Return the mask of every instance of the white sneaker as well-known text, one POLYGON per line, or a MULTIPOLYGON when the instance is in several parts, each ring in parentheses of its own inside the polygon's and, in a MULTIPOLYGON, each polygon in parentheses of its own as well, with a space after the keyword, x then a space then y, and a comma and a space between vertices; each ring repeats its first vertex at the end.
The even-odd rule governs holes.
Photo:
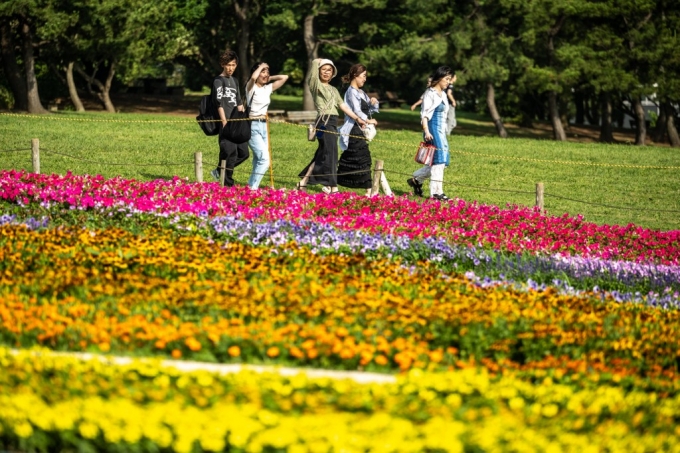
POLYGON ((217 170, 219 169, 213 169, 210 173, 213 178, 217 181, 221 180, 220 179, 220 172, 217 170))

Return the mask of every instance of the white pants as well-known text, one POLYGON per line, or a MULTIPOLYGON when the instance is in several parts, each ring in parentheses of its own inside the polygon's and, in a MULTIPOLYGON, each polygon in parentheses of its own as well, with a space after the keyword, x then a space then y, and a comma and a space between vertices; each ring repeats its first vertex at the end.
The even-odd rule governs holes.
POLYGON ((413 173, 413 176, 415 180, 422 184, 427 178, 430 178, 430 196, 443 194, 443 176, 445 164, 436 164, 438 165, 424 166, 413 173))

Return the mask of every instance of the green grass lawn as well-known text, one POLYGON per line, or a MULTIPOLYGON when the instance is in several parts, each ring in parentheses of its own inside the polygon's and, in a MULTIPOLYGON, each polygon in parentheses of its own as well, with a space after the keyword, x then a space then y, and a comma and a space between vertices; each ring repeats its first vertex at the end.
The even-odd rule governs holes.
MULTIPOLYGON (((445 191, 447 195, 481 203, 500 205, 512 204, 534 206, 536 182, 545 184, 545 206, 550 215, 581 214, 589 221, 614 224, 634 223, 655 229, 680 229, 680 153, 670 148, 561 142, 521 138, 500 139, 490 136, 466 135, 466 131, 487 126, 481 117, 470 114, 460 114, 458 127, 450 138, 452 164, 445 172, 445 191), (637 166, 667 166, 675 169, 635 168, 637 166)), ((102 174, 107 177, 120 176, 147 180, 177 176, 194 180, 194 151, 203 152, 204 178, 210 181, 209 170, 217 163, 218 149, 216 137, 206 137, 191 118, 170 115, 83 113, 61 112, 37 118, 0 115, 0 169, 31 169, 30 143, 32 138, 40 139, 42 173, 102 174)), ((417 112, 394 109, 381 112, 375 117, 385 125, 370 146, 373 159, 383 159, 389 184, 397 195, 411 192, 405 181, 418 166, 412 159, 420 139, 417 112)), ((317 144, 306 141, 306 128, 289 124, 271 123, 275 186, 293 188, 298 179, 297 175, 313 156, 317 144)), ((299 110, 299 98, 277 96, 271 109, 299 110)), ((237 183, 245 184, 251 168, 250 159, 235 171, 237 183)))

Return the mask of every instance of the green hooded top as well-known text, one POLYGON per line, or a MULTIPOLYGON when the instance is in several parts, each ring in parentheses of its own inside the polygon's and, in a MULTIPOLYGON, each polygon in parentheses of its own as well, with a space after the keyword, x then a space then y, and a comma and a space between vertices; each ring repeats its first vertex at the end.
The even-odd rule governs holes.
POLYGON ((336 88, 328 84, 322 83, 319 78, 319 68, 324 65, 329 64, 333 67, 333 78, 337 74, 337 70, 331 60, 324 59, 314 59, 307 80, 318 115, 322 116, 331 115, 338 115, 338 108, 344 101, 336 88))

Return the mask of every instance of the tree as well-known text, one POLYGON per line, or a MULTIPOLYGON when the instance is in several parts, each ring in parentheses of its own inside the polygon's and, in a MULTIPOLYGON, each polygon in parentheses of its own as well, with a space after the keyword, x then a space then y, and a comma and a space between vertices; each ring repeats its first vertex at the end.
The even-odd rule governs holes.
POLYGON ((469 80, 479 81, 485 88, 486 94, 485 98, 488 111, 500 137, 507 138, 507 133, 496 103, 496 88, 508 80, 512 69, 521 67, 527 61, 515 45, 517 38, 513 36, 508 36, 508 32, 518 28, 520 20, 501 4, 492 4, 475 0, 470 1, 459 1, 456 11, 457 15, 453 23, 451 37, 455 58, 464 68, 461 80, 462 84, 469 80))
POLYGON ((98 97, 108 112, 116 112, 110 97, 111 87, 116 76, 124 83, 129 83, 136 78, 156 74, 160 64, 172 61, 187 45, 183 39, 186 35, 184 28, 176 18, 177 4, 171 0, 160 0, 150 4, 142 0, 99 0, 95 1, 83 1, 78 5, 79 21, 76 46, 79 60, 74 63, 74 70, 86 80, 89 91, 98 97))
POLYGON ((49 16, 50 10, 47 0, 11 0, 0 4, 0 19, 3 23, 1 28, 2 38, 0 42, 2 46, 3 66, 15 98, 16 106, 27 110, 31 113, 46 113, 47 111, 41 103, 35 68, 36 51, 40 44, 37 39, 36 32, 49 16), (16 47, 21 47, 21 60, 23 64, 23 71, 19 65, 17 56, 15 52, 16 47))

